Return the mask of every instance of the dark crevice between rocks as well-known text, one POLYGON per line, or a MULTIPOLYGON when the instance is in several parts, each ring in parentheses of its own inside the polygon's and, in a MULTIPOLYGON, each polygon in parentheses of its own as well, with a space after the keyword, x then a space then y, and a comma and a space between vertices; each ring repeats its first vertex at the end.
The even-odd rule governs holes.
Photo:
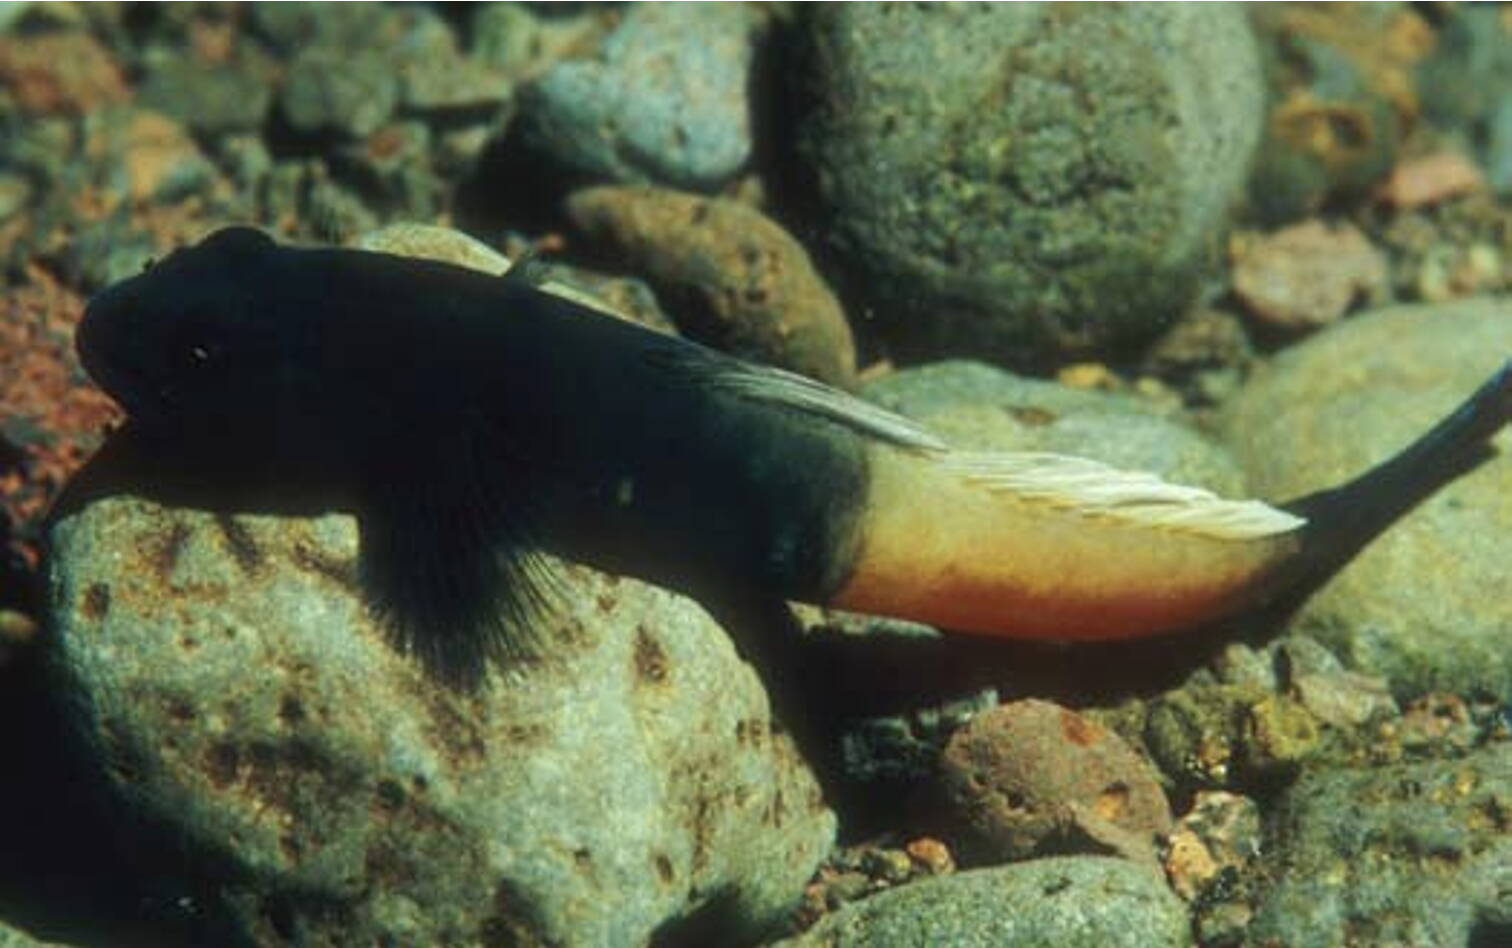
POLYGON ((230 856, 196 844, 166 826, 132 812, 112 791, 82 726, 88 710, 61 698, 78 692, 67 687, 60 672, 50 666, 45 641, 0 672, 0 759, 7 761, 7 775, 0 788, 0 918, 45 940, 105 948, 184 948, 254 946, 225 901, 220 884, 235 876, 230 856))

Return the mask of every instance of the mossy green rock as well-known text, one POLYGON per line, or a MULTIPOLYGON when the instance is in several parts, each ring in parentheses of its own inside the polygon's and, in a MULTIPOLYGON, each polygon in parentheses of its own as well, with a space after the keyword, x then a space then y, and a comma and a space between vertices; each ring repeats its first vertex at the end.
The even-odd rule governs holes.
POLYGON ((1312 773, 1298 782, 1280 801, 1266 846, 1277 869, 1274 883, 1261 895, 1247 945, 1502 945, 1512 920, 1508 881, 1512 858, 1512 836, 1507 827, 1508 804, 1512 799, 1512 746, 1503 741, 1462 760, 1437 760, 1371 769, 1312 773))
POLYGON ((866 277, 866 293, 902 348, 1012 359, 1085 348, 1151 335, 1189 301, 1244 177, 1259 132, 1263 97, 1252 33, 1241 12, 1226 6, 1175 4, 1049 5, 1025 4, 830 4, 810 22, 809 110, 800 128, 800 149, 813 170, 829 215, 828 230, 866 277))
MULTIPOLYGON (((1225 413, 1229 443, 1262 497, 1286 499, 1330 487, 1357 475, 1421 435, 1478 387, 1512 352, 1512 302, 1483 298, 1446 304, 1392 307, 1358 316, 1280 355, 1243 389, 1225 413)), ((1297 627, 1321 640, 1354 668, 1386 677, 1399 698, 1430 690, 1512 697, 1512 596, 1508 595, 1512 546, 1512 435, 1505 431, 1494 439, 1502 454, 1440 490, 1378 538, 1304 607, 1297 627)))

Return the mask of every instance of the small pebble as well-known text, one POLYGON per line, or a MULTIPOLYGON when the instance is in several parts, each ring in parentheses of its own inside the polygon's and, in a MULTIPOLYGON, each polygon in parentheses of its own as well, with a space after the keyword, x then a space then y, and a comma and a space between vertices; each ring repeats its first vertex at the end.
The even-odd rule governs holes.
POLYGON ((1389 286, 1386 259, 1357 228, 1345 223, 1330 227, 1319 220, 1310 220, 1267 235, 1240 235, 1231 244, 1233 290, 1248 310, 1265 325, 1292 331, 1314 329, 1339 319, 1358 299, 1383 299, 1389 286))
POLYGON ((1444 151, 1399 162, 1380 190, 1381 200, 1400 210, 1408 210, 1444 202, 1451 199, 1485 190, 1486 182, 1479 168, 1463 155, 1452 151, 1444 151))
POLYGON ((1403 747, 1421 750, 1445 749, 1464 750, 1473 745, 1478 737, 1478 729, 1465 702, 1457 695, 1445 693, 1432 693, 1423 696, 1410 703, 1403 713, 1399 732, 1403 747))
POLYGON ((61 31, 37 36, 0 36, 0 90, 7 91, 22 112, 37 115, 84 115, 103 106, 127 101, 130 95, 125 78, 113 55, 101 43, 85 32, 61 31))
POLYGON ((1290 684, 1296 697, 1310 713, 1324 723, 1340 729, 1356 727, 1373 719, 1397 716, 1398 710, 1385 678, 1346 671, 1332 673, 1296 675, 1290 684))
POLYGON ((1051 845, 1058 851, 1106 851, 1111 847, 1124 856, 1123 845, 1141 838, 1147 846, 1155 834, 1167 832, 1172 824, 1168 804, 1151 765, 1114 733, 1072 711, 1042 700, 1027 700, 1001 705, 976 717, 953 736, 942 759, 943 781, 957 818, 964 824, 976 856, 989 861, 1023 858, 1051 845), (1134 839, 1114 840, 1119 831, 1134 839))
POLYGON ((777 224, 754 209, 737 202, 648 187, 600 187, 577 192, 568 200, 568 211, 576 224, 619 254, 633 268, 643 271, 679 302, 685 328, 711 345, 846 388, 855 386, 855 346, 845 314, 801 245, 777 224))
POLYGON ((904 849, 915 863, 933 875, 941 875, 954 872, 956 868, 955 862, 949 848, 942 842, 931 837, 920 837, 910 841, 904 849))

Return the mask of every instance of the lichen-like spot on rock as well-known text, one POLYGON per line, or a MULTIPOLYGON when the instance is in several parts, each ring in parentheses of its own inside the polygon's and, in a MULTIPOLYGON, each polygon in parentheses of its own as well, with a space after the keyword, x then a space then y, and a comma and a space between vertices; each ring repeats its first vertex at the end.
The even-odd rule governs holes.
POLYGON ((107 583, 97 582, 89 585, 85 592, 81 606, 83 614, 89 621, 98 622, 104 619, 110 610, 111 600, 111 592, 110 587, 107 583))
POLYGON ((1055 413, 1041 407, 1024 405, 1014 405, 1004 409, 1009 416, 1023 425, 1030 427, 1041 427, 1049 425, 1057 421, 1059 416, 1055 413))
POLYGON ((308 542, 300 541, 293 545, 290 552, 290 558, 297 569, 323 577, 346 591, 355 593, 360 589, 359 570, 356 560, 328 556, 322 550, 308 542))
POLYGON ((554 944, 554 940, 548 938, 542 921, 531 909, 533 899, 519 891, 518 885, 511 880, 500 880, 495 889, 493 901, 497 913, 484 921, 479 932, 480 940, 486 948, 533 948, 554 944))
POLYGON ((280 702, 278 716, 281 722, 288 726, 293 726, 304 722, 307 716, 304 706, 298 697, 290 694, 283 696, 280 702))
POLYGON ((203 770, 214 787, 223 791, 238 779, 241 765, 240 752, 235 745, 228 743, 217 743, 210 748, 206 754, 203 770))
POLYGON ((1086 747, 1097 741, 1100 735, 1097 727, 1086 719, 1075 713, 1068 710, 1063 710, 1060 717, 1061 729, 1066 739, 1078 746, 1086 747))
POLYGON ((638 681, 654 685, 666 683, 670 670, 668 657, 661 643, 643 626, 637 626, 634 653, 634 664, 638 681))
POLYGON ((1130 788, 1124 783, 1113 783, 1104 789, 1094 801, 1093 810, 1098 817, 1109 821, 1118 822, 1126 817, 1130 808, 1130 788))
POLYGON ((146 548, 139 547, 139 551, 159 580, 166 583, 175 569, 191 534, 191 529, 183 520, 174 519, 160 531, 154 531, 143 535, 146 548))
POLYGON ((192 722, 197 718, 197 712, 194 706, 190 701, 180 698, 167 699, 165 710, 167 717, 176 723, 185 724, 192 722))
POLYGON ((670 858, 665 853, 656 853, 653 859, 653 864, 658 877, 663 884, 670 885, 676 881, 675 869, 670 858))
POLYGON ((766 722, 756 719, 742 719, 736 722, 735 735, 737 743, 741 745, 748 745, 754 748, 760 748, 767 737, 768 729, 766 722))
POLYGON ((375 803, 380 812, 392 813, 403 807, 407 799, 405 792, 399 783, 390 779, 385 779, 377 782, 374 791, 375 803))
POLYGON ((265 565, 266 557, 258 545, 251 531, 236 518, 230 514, 216 513, 215 522, 220 532, 225 547, 244 574, 254 575, 265 565))
POLYGON ((780 787, 775 791, 769 807, 765 815, 767 824, 775 828, 781 828, 786 818, 786 800, 780 787))

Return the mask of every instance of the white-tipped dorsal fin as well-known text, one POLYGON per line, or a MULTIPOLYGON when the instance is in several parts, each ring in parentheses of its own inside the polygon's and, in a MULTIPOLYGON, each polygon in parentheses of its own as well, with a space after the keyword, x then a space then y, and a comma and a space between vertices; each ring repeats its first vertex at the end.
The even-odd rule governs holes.
POLYGON ((1256 500, 1230 501, 1203 489, 1169 483, 1151 473, 1125 471, 1089 459, 1046 453, 989 453, 949 452, 937 462, 983 489, 1010 492, 1026 500, 1136 524, 1226 539, 1249 539, 1289 532, 1302 526, 1306 520, 1256 500))
POLYGON ((933 434, 913 421, 827 385, 786 370, 740 361, 709 352, 664 350, 654 354, 657 360, 676 367, 696 377, 700 383, 710 389, 816 416, 893 445, 917 451, 944 452, 948 447, 933 434))

